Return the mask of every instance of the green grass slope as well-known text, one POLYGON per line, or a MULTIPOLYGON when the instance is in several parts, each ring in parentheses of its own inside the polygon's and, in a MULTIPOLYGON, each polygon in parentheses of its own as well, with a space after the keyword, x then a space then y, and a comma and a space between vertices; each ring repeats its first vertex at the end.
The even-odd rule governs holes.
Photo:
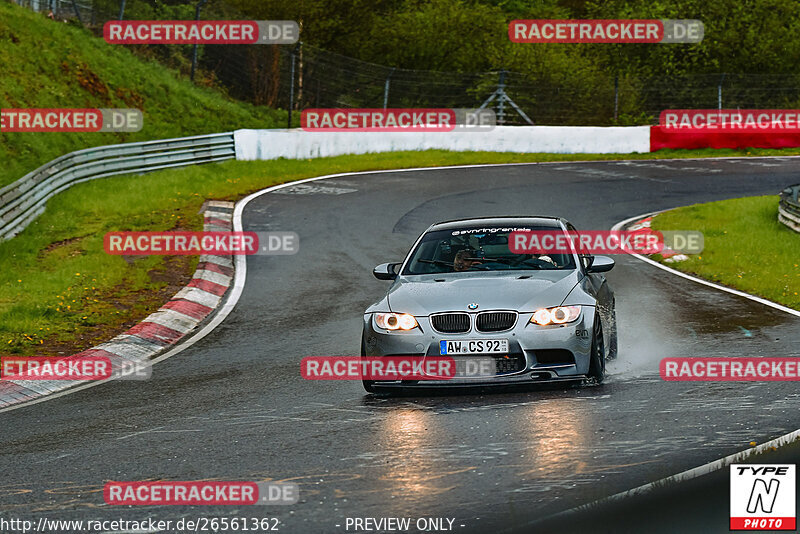
POLYGON ((10 3, 0 2, 0 108, 138 108, 144 112, 144 128, 138 133, 26 133, 0 132, 0 187, 14 181, 39 166, 65 153, 92 146, 221 132, 241 128, 268 128, 284 126, 287 113, 233 101, 215 90, 196 86, 160 64, 144 61, 122 46, 108 44, 82 28, 56 21, 10 3))

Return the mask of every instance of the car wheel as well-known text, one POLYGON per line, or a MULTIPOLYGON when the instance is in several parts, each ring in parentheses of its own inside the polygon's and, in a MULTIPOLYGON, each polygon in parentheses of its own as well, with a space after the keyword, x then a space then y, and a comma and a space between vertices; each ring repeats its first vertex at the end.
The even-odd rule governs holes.
POLYGON ((598 316, 595 320, 593 332, 589 371, 587 377, 591 383, 601 384, 605 377, 605 360, 604 356, 605 350, 603 338, 603 334, 601 322, 598 316))
POLYGON ((609 317, 609 347, 608 354, 606 357, 607 360, 613 360, 617 358, 618 344, 617 327, 615 307, 615 302, 612 301, 609 317))
MULTIPOLYGON (((365 390, 369 393, 375 393, 375 389, 373 385, 375 381, 367 380, 362 380, 362 384, 365 390)), ((366 352, 365 339, 362 333, 361 348, 361 356, 362 358, 366 357, 366 352)))

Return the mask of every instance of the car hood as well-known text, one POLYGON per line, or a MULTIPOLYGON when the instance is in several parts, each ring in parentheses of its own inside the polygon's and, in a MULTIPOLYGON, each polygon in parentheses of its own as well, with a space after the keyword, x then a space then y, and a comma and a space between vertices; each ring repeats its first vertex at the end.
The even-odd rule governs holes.
POLYGON ((421 316, 444 311, 470 311, 467 305, 478 304, 477 311, 497 309, 507 309, 530 313, 540 308, 560 305, 578 282, 581 276, 578 270, 553 270, 549 271, 516 271, 512 274, 506 273, 455 273, 411 276, 398 278, 387 294, 388 303, 391 311, 421 316))

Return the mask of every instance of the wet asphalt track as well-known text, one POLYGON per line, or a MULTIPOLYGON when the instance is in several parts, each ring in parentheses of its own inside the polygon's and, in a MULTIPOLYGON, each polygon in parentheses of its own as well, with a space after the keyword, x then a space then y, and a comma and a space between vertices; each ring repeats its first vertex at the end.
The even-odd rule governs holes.
POLYGON ((249 257, 246 288, 236 308, 216 331, 182 353, 155 366, 151 381, 112 383, 0 415, 0 517, 168 519, 225 516, 279 517, 282 533, 345 532, 345 517, 451 517, 456 532, 484 531, 496 527, 510 527, 708 462, 800 427, 800 393, 795 383, 733 384, 661 382, 657 362, 667 356, 800 356, 800 318, 678 278, 631 258, 621 258, 608 277, 617 294, 620 352, 605 386, 584 388, 554 387, 512 393, 387 399, 367 396, 356 382, 304 382, 298 364, 303 356, 358 354, 361 312, 388 287, 371 276, 376 263, 401 259, 416 236, 434 221, 475 216, 540 214, 565 216, 581 229, 608 229, 617 221, 644 212, 710 200, 777 192, 797 180, 800 159, 651 162, 569 163, 387 173, 339 178, 296 186, 256 198, 244 212, 245 231, 287 230, 301 235, 300 254, 291 257, 249 257), (301 483, 301 503, 290 507, 203 508, 167 507, 111 508, 103 504, 102 489, 105 480, 163 479, 285 480, 301 483))

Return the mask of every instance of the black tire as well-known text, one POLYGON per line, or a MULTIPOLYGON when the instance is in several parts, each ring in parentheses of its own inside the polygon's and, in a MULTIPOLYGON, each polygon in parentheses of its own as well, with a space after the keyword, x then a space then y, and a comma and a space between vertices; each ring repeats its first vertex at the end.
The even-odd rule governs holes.
POLYGON ((595 324, 593 330, 589 371, 587 377, 591 383, 602 384, 605 377, 605 360, 604 355, 605 349, 601 322, 598 316, 595 320, 595 324))
POLYGON ((618 348, 618 342, 617 327, 615 307, 615 302, 612 301, 609 317, 609 349, 606 358, 608 360, 613 360, 617 358, 618 348))
MULTIPOLYGON (((362 384, 365 390, 369 393, 375 393, 374 381, 362 379, 362 384)), ((366 352, 365 339, 362 333, 361 348, 361 356, 362 358, 366 357, 366 352)))

